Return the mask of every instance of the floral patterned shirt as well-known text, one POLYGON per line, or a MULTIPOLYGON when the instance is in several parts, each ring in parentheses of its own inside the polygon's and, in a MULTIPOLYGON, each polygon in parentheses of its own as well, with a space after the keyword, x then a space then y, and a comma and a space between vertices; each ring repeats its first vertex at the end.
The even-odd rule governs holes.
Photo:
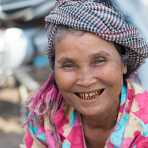
MULTIPOLYGON (((111 134, 106 141, 105 148, 148 148, 148 92, 144 92, 142 88, 137 84, 131 80, 127 80, 127 84, 123 85, 120 100, 120 106, 117 121, 115 126, 111 134)), ((56 130, 60 136, 62 143, 62 148, 86 148, 83 128, 79 114, 71 107, 65 116, 63 105, 61 107, 56 114, 54 118, 54 122, 56 126, 56 130)), ((25 141, 25 148, 49 148, 47 138, 50 143, 54 143, 53 138, 48 136, 48 130, 50 130, 49 117, 43 115, 41 123, 37 123, 31 122, 26 126, 25 141)))

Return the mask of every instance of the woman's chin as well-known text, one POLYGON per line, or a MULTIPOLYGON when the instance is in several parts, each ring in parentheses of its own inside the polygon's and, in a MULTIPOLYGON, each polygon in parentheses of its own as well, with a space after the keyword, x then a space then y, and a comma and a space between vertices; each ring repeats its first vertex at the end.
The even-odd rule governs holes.
POLYGON ((106 114, 107 108, 100 106, 95 106, 97 107, 93 106, 95 107, 90 107, 88 106, 87 108, 83 108, 79 110, 79 113, 81 113, 83 117, 84 116, 91 116, 89 117, 94 116, 98 116, 96 117, 102 116, 105 112, 106 114))

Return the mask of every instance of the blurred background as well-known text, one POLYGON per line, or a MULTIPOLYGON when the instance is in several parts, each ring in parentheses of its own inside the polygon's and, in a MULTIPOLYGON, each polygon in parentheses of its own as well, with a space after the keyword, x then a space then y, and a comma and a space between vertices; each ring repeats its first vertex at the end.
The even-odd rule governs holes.
MULTIPOLYGON (((48 64, 47 49, 47 38, 44 25, 44 18, 48 13, 54 6, 56 0, 0 0, 0 148, 17 148, 22 141, 23 131, 22 125, 23 119, 24 105, 29 95, 38 89, 39 87, 47 78, 50 73, 50 68, 48 64)), ((113 3, 119 7, 122 12, 127 16, 130 21, 136 25, 148 41, 148 0, 113 0, 113 3)), ((148 80, 147 76, 148 72, 148 60, 138 71, 137 74, 138 78, 141 82, 145 89, 148 89, 148 80)))
MULTIPOLYGON (((146 41, 148 41, 148 0, 112 0, 112 2, 120 8, 120 9, 123 13, 128 19, 131 23, 135 24, 141 33, 145 38, 146 41)), ((145 62, 138 70, 135 74, 135 78, 142 84, 145 90, 148 90, 148 57, 145 62)))
POLYGON ((54 0, 0 0, 0 148, 18 148, 20 143, 22 143, 23 131, 22 125, 23 121, 24 104, 30 94, 38 89, 45 79, 46 80, 50 72, 50 69, 48 64, 47 47, 47 35, 46 37, 44 18, 54 6, 55 2, 54 0))

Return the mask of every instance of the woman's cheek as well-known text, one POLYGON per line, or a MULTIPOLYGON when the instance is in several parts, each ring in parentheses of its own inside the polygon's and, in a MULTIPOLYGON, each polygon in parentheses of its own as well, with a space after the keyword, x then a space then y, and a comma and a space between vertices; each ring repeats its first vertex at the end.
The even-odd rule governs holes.
POLYGON ((60 88, 64 89, 68 89, 72 87, 74 84, 76 80, 76 76, 75 72, 70 72, 72 71, 67 72, 69 71, 57 70, 59 71, 55 72, 55 77, 57 85, 61 87, 60 88))

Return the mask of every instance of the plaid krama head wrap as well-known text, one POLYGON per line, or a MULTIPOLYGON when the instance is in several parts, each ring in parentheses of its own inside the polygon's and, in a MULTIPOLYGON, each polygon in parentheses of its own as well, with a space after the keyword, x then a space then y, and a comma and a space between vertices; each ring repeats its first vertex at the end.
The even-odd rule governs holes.
POLYGON ((127 65, 128 73, 130 73, 137 69, 141 63, 143 63, 145 58, 148 56, 148 44, 139 33, 135 27, 131 24, 129 24, 121 14, 120 12, 116 10, 110 2, 106 0, 59 0, 54 8, 45 19, 47 25, 48 33, 49 58, 50 62, 53 67, 54 61, 54 47, 53 45, 55 34, 57 30, 58 26, 62 25, 63 26, 77 30, 85 31, 94 33, 98 36, 107 41, 110 41, 116 43, 125 47, 128 57, 127 65))

